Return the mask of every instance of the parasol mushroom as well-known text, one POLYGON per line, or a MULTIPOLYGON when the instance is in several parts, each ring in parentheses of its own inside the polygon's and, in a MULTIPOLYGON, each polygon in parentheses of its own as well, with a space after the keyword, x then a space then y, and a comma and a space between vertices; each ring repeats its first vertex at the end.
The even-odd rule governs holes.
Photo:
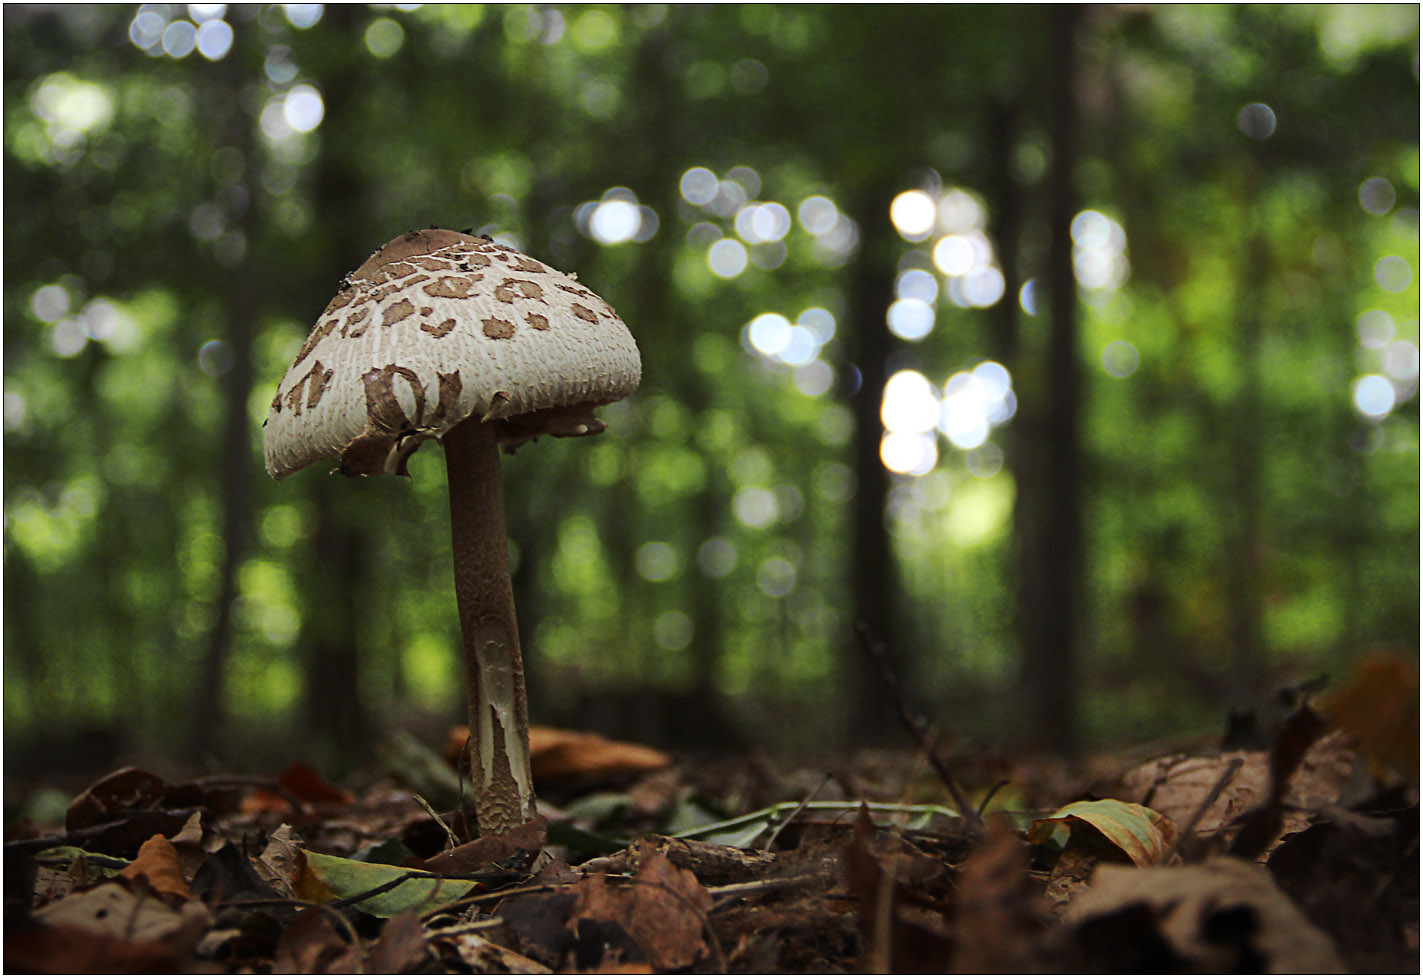
POLYGON ((320 317, 279 386, 265 425, 266 468, 278 480, 322 458, 339 457, 337 472, 346 475, 407 474, 406 461, 425 439, 436 438, 444 445, 450 494, 454 573, 465 656, 475 813, 482 833, 504 832, 534 815, 523 668, 508 565, 498 449, 511 450, 540 435, 581 436, 604 430, 592 409, 623 398, 637 388, 641 369, 637 346, 613 308, 574 279, 501 243, 457 232, 435 229, 405 233, 378 250, 347 279, 320 317))

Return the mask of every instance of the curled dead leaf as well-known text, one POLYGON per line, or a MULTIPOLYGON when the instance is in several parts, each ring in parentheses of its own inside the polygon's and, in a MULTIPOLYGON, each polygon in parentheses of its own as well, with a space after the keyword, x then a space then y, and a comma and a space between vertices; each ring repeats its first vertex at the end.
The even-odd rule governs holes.
POLYGON ((154 835, 140 847, 137 858, 120 872, 122 877, 129 879, 145 878, 152 891, 180 902, 189 899, 191 895, 189 887, 183 875, 177 850, 169 840, 161 835, 154 835))

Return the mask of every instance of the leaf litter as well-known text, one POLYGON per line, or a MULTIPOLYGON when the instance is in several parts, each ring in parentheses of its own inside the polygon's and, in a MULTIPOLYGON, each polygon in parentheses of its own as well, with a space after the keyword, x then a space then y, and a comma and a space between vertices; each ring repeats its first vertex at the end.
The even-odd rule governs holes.
POLYGON ((271 778, 227 777, 174 781, 133 767, 114 771, 73 798, 63 826, 7 825, 5 962, 11 971, 172 973, 700 973, 1365 972, 1416 971, 1419 961, 1417 757, 1401 746, 1398 720, 1370 715, 1358 703, 1387 678, 1383 710, 1416 710, 1417 695, 1394 696, 1396 673, 1370 665, 1358 690, 1346 687, 1319 712, 1301 704, 1276 729, 1267 749, 1184 751, 1128 766, 1089 789, 1035 761, 1019 764, 1002 795, 1014 808, 968 813, 914 754, 874 754, 823 773, 777 774, 766 761, 675 760, 651 748, 563 730, 537 734, 553 753, 540 771, 540 817, 502 835, 473 837, 459 803, 457 773, 437 754, 407 740, 391 750, 405 761, 362 789, 334 785, 300 764, 271 778))

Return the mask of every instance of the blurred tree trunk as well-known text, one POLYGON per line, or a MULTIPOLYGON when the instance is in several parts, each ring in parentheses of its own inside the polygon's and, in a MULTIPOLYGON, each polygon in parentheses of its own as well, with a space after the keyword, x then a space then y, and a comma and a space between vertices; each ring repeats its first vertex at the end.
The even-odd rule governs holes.
MULTIPOLYGON (((363 574, 365 542, 345 497, 354 487, 340 484, 346 480, 326 478, 317 481, 311 533, 313 560, 307 562, 301 591, 308 598, 299 641, 304 663, 302 725, 315 749, 316 759, 342 766, 368 754, 371 736, 361 695, 361 603, 356 599, 363 574)), ((302 312, 313 324, 342 279, 381 242, 366 241, 361 220, 364 187, 350 148, 330 143, 337 137, 354 138, 361 126, 353 102, 361 88, 357 60, 347 57, 333 60, 324 76, 324 138, 315 173, 312 222, 317 256, 304 284, 302 312)), ((340 5, 328 8, 324 16, 330 29, 345 37, 350 51, 359 50, 360 35, 351 9, 340 5)), ((399 657, 400 649, 389 649, 388 654, 399 657)))
POLYGON ((1052 40, 1049 57, 1047 117, 1052 151, 1048 203, 1051 238, 1045 279, 1050 324, 1041 386, 1029 379, 1019 417, 1016 521, 1018 533, 1019 587, 1018 618, 1021 631, 1021 689, 1028 737, 1034 746, 1069 754, 1078 746, 1075 713, 1078 621, 1082 590, 1081 482, 1079 428, 1081 387, 1076 313, 1077 293, 1070 226, 1078 206, 1074 178, 1079 137, 1076 104, 1078 7, 1052 6, 1047 17, 1052 40))
MULTIPOLYGON (((851 215, 860 228, 861 241, 849 278, 847 360, 858 372, 858 385, 850 397, 855 426, 851 449, 857 488, 852 502, 849 581, 854 623, 862 623, 874 639, 884 643, 890 668, 901 681, 909 681, 904 669, 908 659, 900 640, 904 632, 897 621, 899 576, 886 522, 891 476, 879 456, 883 429, 881 406, 892 342, 885 315, 893 300, 895 262, 884 246, 898 240, 889 218, 889 203, 895 195, 894 186, 871 185, 853 205, 851 215)), ((903 736, 893 725, 893 715, 882 680, 851 632, 844 644, 849 742, 861 745, 903 736)))
POLYGON ((345 516, 347 500, 335 498, 352 488, 333 478, 317 480, 310 540, 311 561, 301 589, 308 599, 300 637, 304 666, 301 726, 307 739, 310 762, 345 766, 368 754, 371 738, 360 691, 360 652, 357 641, 361 614, 357 593, 364 566, 364 540, 345 516))
MULTIPOLYGON (((191 714, 193 721, 185 752, 188 760, 199 763, 211 755, 216 747, 224 715, 225 673, 233 642, 233 609, 240 590, 239 573, 249 545, 252 523, 252 459, 248 407, 253 381, 252 345, 262 292, 257 256, 252 251, 232 270, 211 269, 222 284, 215 292, 222 295, 227 314, 223 336, 231 357, 231 369, 218 380, 222 388, 221 432, 216 466, 223 544, 219 588, 213 625, 209 631, 191 714)), ((215 104, 228 107, 225 136, 227 145, 237 147, 249 164, 243 185, 249 202, 238 224, 250 250, 257 240, 252 161, 254 157, 253 120, 240 107, 244 80, 238 59, 235 55, 213 65, 214 91, 208 92, 215 104)))
MULTIPOLYGON (((1262 164, 1257 157, 1245 174, 1240 211, 1247 224, 1243 274, 1236 284, 1239 317, 1235 355, 1242 372, 1239 390, 1229 410, 1229 447, 1232 482, 1227 490, 1235 505, 1227 505, 1231 529, 1223 558, 1230 655, 1227 687, 1234 706, 1246 709, 1255 703, 1265 682, 1262 648, 1263 542, 1262 513, 1264 401, 1261 394, 1262 382, 1263 284, 1270 280, 1262 208, 1257 204, 1262 164)), ((1257 147, 1262 156, 1266 146, 1257 147)))

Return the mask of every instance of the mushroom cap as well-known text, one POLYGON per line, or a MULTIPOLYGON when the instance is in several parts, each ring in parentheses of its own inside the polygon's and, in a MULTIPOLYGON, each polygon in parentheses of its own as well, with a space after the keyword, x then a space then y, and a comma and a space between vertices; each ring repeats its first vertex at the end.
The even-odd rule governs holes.
POLYGON ((280 383, 265 424, 266 471, 278 480, 324 457, 340 457, 340 472, 347 475, 405 474, 405 460, 427 438, 438 437, 469 417, 497 423, 499 441, 507 451, 539 435, 569 436, 595 434, 604 428, 591 409, 627 397, 640 381, 641 360, 634 339, 611 306, 575 280, 507 246, 459 232, 435 229, 409 232, 386 244, 349 276, 321 316, 280 383))

